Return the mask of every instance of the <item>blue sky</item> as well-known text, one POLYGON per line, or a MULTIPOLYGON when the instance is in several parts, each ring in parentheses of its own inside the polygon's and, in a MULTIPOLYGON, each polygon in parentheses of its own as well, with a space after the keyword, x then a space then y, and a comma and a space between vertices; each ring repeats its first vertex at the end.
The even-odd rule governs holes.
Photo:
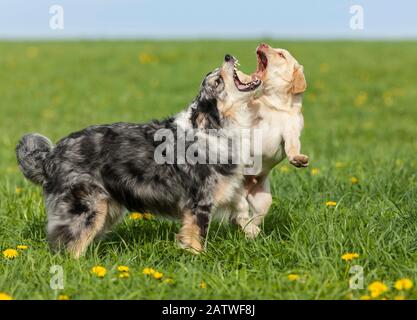
POLYGON ((417 38, 417 1, 409 0, 299 0, 295 1, 263 0, 240 1, 232 0, 179 0, 175 1, 147 0, 0 0, 0 38, 6 39, 25 38, 257 38, 261 37, 302 39, 303 38, 346 38, 361 39, 378 38, 417 38), (64 9, 64 30, 51 30, 49 26, 49 7, 54 4, 61 5, 64 9), (352 30, 349 26, 351 15, 349 11, 350 5, 360 4, 364 9, 364 30, 352 30))

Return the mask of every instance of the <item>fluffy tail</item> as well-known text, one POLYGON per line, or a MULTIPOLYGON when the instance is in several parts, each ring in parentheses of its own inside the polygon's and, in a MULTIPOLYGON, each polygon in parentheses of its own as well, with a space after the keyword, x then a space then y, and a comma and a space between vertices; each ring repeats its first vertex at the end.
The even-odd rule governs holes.
POLYGON ((19 166, 25 177, 30 180, 36 184, 43 184, 46 180, 45 172, 44 167, 44 161, 46 157, 50 152, 53 146, 52 142, 46 137, 38 134, 37 134, 28 134, 23 136, 19 142, 16 147, 16 155, 19 166))

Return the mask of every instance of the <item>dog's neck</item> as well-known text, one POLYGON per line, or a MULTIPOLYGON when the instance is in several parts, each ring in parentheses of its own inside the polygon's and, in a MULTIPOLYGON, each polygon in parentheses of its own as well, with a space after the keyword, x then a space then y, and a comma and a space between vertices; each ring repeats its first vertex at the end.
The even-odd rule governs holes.
POLYGON ((289 112, 301 112, 302 104, 302 93, 298 94, 294 94, 280 95, 273 94, 269 95, 270 94, 264 94, 257 98, 254 102, 262 104, 272 109, 289 112))
POLYGON ((257 111, 249 105, 249 101, 244 103, 237 103, 228 109, 223 115, 225 121, 224 128, 241 129, 250 128, 254 126, 257 118, 257 111))

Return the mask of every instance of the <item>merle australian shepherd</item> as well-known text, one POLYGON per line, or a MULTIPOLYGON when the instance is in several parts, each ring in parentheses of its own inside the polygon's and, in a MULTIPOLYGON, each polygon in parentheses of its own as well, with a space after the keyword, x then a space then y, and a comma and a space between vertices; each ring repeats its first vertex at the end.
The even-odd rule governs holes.
POLYGON ((197 145, 207 147, 220 131, 212 130, 245 127, 252 127, 253 112, 241 112, 260 84, 259 80, 247 83, 241 82, 236 73, 236 59, 227 54, 223 64, 204 78, 199 93, 186 110, 165 120, 142 124, 118 123, 108 125, 92 126, 69 135, 53 145, 48 138, 38 134, 30 134, 23 136, 16 148, 19 166, 26 178, 43 187, 48 219, 47 228, 48 239, 53 249, 64 247, 73 257, 80 257, 94 238, 107 230, 121 218, 125 209, 167 215, 181 220, 182 226, 177 236, 180 246, 196 253, 204 250, 201 239, 205 237, 211 214, 218 209, 227 208, 234 212, 235 220, 243 229, 250 228, 249 209, 243 193, 243 176, 240 163, 198 163, 186 161, 182 163, 158 163, 155 159, 155 152, 164 140, 154 138, 159 130, 165 129, 174 133, 174 145, 178 142, 175 134, 179 130, 197 132, 197 145))

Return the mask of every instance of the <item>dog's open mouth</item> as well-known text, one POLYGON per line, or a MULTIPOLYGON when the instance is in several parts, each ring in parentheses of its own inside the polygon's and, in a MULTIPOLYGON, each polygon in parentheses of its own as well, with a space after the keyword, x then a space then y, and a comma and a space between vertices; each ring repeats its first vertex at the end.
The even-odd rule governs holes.
POLYGON ((252 76, 253 79, 262 79, 266 70, 268 64, 268 60, 266 54, 260 49, 258 49, 257 52, 257 56, 258 60, 257 69, 253 75, 252 76))
POLYGON ((245 83, 240 80, 237 74, 237 70, 238 62, 239 61, 235 60, 234 65, 234 70, 233 77, 236 88, 240 91, 245 92, 252 91, 259 87, 261 83, 261 80, 254 78, 251 82, 245 83))

